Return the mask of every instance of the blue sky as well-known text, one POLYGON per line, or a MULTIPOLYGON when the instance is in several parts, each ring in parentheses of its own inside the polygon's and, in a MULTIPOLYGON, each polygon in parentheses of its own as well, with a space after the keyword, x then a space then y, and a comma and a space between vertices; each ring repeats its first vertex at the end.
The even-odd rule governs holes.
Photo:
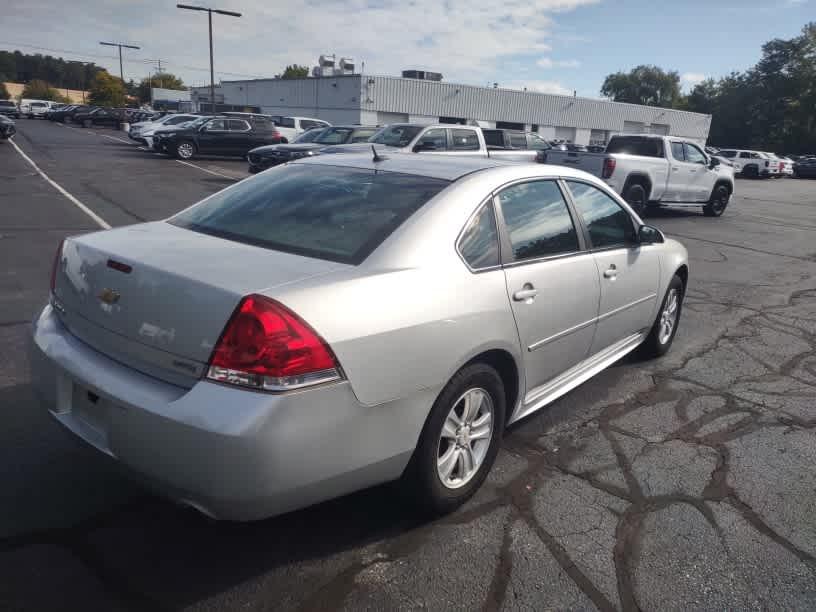
MULTIPOLYGON (((751 67, 760 57, 762 44, 773 37, 794 37, 809 20, 816 20, 816 0, 489 0, 218 0, 216 6, 243 12, 243 18, 215 17, 216 80, 274 76, 291 62, 312 66, 323 52, 352 57, 369 73, 398 74, 403 68, 422 68, 443 72, 445 80, 473 84, 499 82, 500 86, 596 97, 606 74, 647 63, 680 72, 687 87, 706 76, 719 76, 751 67)), ((67 11, 55 11, 56 0, 4 0, 0 48, 35 52, 48 47, 52 55, 95 62, 118 74, 118 62, 99 40, 112 40, 140 45, 140 50, 126 52, 125 77, 140 80, 150 71, 150 60, 161 59, 165 67, 196 86, 208 82, 208 52, 205 15, 176 9, 174 0, 82 0, 67 11)))

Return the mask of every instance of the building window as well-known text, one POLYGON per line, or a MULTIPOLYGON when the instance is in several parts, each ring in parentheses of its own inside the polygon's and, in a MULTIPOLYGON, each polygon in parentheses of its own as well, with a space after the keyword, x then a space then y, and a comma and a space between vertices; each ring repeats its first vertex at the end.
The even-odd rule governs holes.
POLYGON ((439 124, 453 124, 466 125, 466 118, 448 117, 441 116, 439 119, 439 124))
POLYGON ((523 123, 505 122, 496 122, 496 129, 504 129, 513 130, 524 131, 525 127, 523 123))

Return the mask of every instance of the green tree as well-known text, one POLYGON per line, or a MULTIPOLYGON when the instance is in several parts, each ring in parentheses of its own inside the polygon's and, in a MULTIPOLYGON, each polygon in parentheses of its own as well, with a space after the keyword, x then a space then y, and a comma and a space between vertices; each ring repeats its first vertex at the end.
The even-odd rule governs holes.
POLYGON ((27 83, 22 92, 21 97, 24 98, 57 101, 61 96, 58 91, 51 86, 48 82, 40 79, 33 79, 27 83))
POLYGON ((90 102, 96 105, 114 107, 121 107, 125 105, 125 88, 123 82, 117 77, 112 76, 106 71, 100 71, 94 78, 91 84, 90 91, 90 102))
POLYGON ((6 87, 3 79, 0 79, 0 100, 7 100, 11 97, 6 87))
POLYGON ((10 81, 26 83, 34 79, 40 79, 59 87, 71 89, 86 89, 96 73, 104 69, 94 64, 76 61, 66 60, 48 55, 34 54, 25 54, 19 51, 0 51, 0 74, 6 75, 10 81))
POLYGON ((291 79, 304 78, 308 77, 309 72, 309 68, 305 66, 294 64, 287 66, 281 76, 282 79, 291 79))
POLYGON ((142 103, 150 102, 151 98, 150 91, 151 88, 161 88, 175 90, 186 90, 187 86, 183 83, 182 79, 170 73, 164 72, 151 75, 150 79, 146 78, 142 79, 137 88, 135 93, 142 103))
POLYGON ((682 96, 680 90, 680 77, 676 71, 665 71, 656 66, 648 65, 641 65, 628 72, 618 72, 607 76, 601 88, 601 94, 617 102, 622 102, 668 108, 676 108, 682 104, 682 96))

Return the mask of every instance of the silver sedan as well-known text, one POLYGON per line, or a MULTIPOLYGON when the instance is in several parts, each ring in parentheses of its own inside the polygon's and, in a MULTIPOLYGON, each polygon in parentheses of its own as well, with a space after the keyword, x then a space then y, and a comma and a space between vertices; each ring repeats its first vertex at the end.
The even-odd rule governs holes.
POLYGON ((238 183, 167 219, 68 238, 56 252, 49 302, 33 324, 33 374, 48 410, 68 430, 140 475, 163 494, 219 519, 252 520, 288 511, 386 481, 401 479, 411 500, 434 512, 448 512, 466 501, 483 482, 497 454, 504 428, 540 409, 635 349, 648 357, 663 355, 674 339, 688 276, 687 251, 641 221, 626 203, 593 176, 567 168, 479 159, 394 154, 386 158, 363 154, 323 156, 278 167, 238 183))

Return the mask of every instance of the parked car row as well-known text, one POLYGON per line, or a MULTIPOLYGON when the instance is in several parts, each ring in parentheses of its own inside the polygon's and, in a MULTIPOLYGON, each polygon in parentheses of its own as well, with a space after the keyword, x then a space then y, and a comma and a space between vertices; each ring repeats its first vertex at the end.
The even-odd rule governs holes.
POLYGON ((736 176, 748 178, 779 178, 793 175, 794 160, 771 152, 740 149, 715 149, 718 157, 727 160, 733 165, 736 176))
POLYGON ((9 138, 16 133, 16 127, 15 123, 12 119, 5 115, 0 114, 0 140, 4 140, 9 138))
POLYGON ((16 103, 10 100, 0 100, 0 115, 17 119, 20 118, 20 110, 16 103))

